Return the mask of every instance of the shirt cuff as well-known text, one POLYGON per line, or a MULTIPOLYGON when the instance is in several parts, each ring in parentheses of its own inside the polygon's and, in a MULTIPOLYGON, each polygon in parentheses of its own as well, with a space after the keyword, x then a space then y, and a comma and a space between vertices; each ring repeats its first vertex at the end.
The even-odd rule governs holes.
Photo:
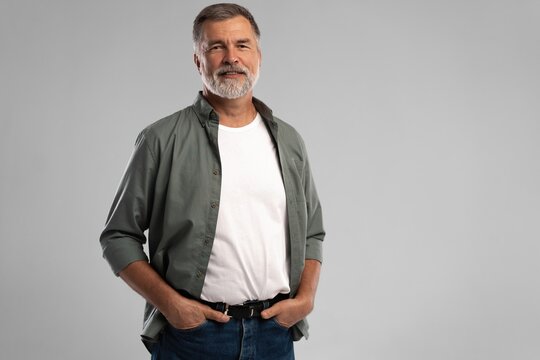
POLYGON ((306 248, 305 259, 313 259, 318 261, 322 263, 323 256, 322 241, 316 238, 311 238, 306 240, 306 248))
POLYGON ((123 270, 126 266, 135 261, 144 260, 148 262, 148 258, 144 252, 141 245, 138 241, 124 238, 122 239, 116 239, 110 242, 103 251, 103 256, 108 262, 113 272, 118 276, 121 270, 123 270))

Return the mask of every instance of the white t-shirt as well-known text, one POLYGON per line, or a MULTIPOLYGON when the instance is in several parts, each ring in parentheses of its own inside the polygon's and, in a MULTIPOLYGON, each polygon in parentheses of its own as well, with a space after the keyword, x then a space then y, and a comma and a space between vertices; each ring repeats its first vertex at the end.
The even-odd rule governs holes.
POLYGON ((216 233, 201 298, 213 302, 224 302, 230 304, 240 304, 250 300, 263 300, 272 298, 279 293, 289 293, 289 263, 286 206, 286 197, 276 149, 271 137, 260 115, 258 113, 256 118, 245 127, 233 128, 219 125, 218 140, 222 169, 221 193, 216 233))

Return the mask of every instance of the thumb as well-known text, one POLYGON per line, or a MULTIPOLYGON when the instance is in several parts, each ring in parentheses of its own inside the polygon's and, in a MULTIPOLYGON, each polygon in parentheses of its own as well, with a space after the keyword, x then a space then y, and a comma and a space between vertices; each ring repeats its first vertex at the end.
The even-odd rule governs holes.
POLYGON ((204 310, 204 314, 207 319, 212 320, 219 322, 224 323, 228 322, 230 319, 230 317, 221 312, 212 309, 208 307, 204 310))
POLYGON ((261 317, 264 319, 269 319, 277 315, 279 312, 278 304, 276 304, 271 307, 261 312, 261 317))

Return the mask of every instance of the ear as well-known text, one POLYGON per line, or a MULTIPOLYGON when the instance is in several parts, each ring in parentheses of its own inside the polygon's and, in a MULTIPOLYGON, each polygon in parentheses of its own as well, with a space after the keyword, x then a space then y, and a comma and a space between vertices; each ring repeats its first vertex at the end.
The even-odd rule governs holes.
POLYGON ((259 56, 259 68, 261 67, 262 61, 262 52, 260 48, 257 49, 259 56))
POLYGON ((195 52, 193 56, 194 62, 195 64, 199 73, 200 75, 201 73, 200 65, 201 66, 200 60, 197 54, 195 52))

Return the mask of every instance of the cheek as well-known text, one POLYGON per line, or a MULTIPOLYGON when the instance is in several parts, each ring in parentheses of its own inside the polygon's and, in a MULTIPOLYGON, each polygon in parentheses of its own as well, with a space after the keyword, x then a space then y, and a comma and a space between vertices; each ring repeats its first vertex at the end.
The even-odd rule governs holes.
POLYGON ((214 70, 213 69, 211 65, 206 62, 202 62, 200 68, 200 72, 203 74, 212 74, 214 70))
POLYGON ((212 73, 216 71, 221 65, 221 63, 216 59, 207 59, 202 65, 203 71, 204 71, 208 73, 212 73))

